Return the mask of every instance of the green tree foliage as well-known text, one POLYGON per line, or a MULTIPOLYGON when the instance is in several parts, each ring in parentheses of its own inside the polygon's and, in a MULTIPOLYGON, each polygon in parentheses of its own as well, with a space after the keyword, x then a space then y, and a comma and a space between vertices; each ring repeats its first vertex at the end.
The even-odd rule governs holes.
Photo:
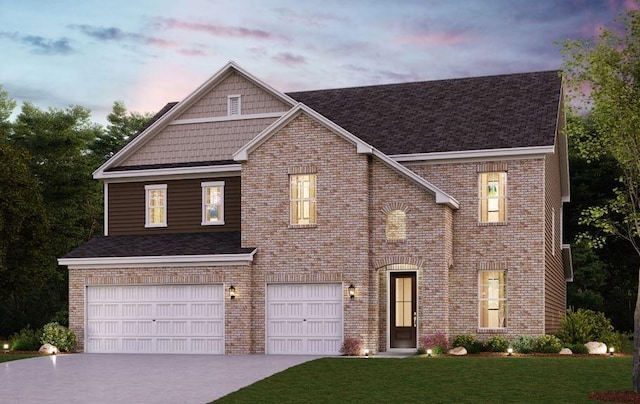
POLYGON ((10 132, 11 128, 11 123, 9 119, 12 113, 16 106, 16 102, 10 98, 8 93, 0 86, 0 139, 6 138, 10 132))
POLYGON ((0 140, 0 280, 0 335, 8 335, 24 326, 24 318, 36 324, 41 324, 47 321, 47 310, 42 308, 56 306, 57 300, 52 285, 60 284, 60 279, 55 269, 55 261, 47 247, 50 228, 38 185, 29 168, 29 157, 26 152, 17 150, 0 140))
MULTIPOLYGON (((568 41, 563 48, 565 58, 564 75, 574 108, 583 113, 588 112, 588 121, 594 128, 594 136, 578 127, 569 129, 580 136, 588 138, 581 143, 580 153, 585 157, 598 158, 603 155, 609 155, 616 161, 621 173, 618 183, 613 185, 614 196, 604 204, 591 206, 586 212, 583 223, 599 229, 602 234, 592 234, 584 239, 593 245, 602 245, 606 236, 613 235, 625 240, 634 248, 636 257, 640 257, 640 44, 640 10, 631 10, 621 15, 618 27, 612 30, 602 30, 598 38, 592 41, 568 41)), ((633 379, 635 392, 640 392, 640 358, 637 351, 640 346, 640 302, 636 301, 634 317, 634 366, 633 379)))

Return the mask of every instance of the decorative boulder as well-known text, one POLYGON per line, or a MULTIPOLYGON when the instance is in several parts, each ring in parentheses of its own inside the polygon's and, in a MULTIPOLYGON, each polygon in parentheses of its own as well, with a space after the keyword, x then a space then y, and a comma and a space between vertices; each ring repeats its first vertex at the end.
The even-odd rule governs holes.
POLYGON ((40 347, 39 352, 39 353, 43 354, 54 355, 58 353, 59 352, 58 348, 48 343, 46 343, 40 347))
POLYGON ((607 354, 607 348, 606 344, 599 342, 593 342, 593 341, 585 344, 588 350, 589 355, 590 354, 607 354))
POLYGON ((559 354, 562 355, 571 355, 574 353, 568 348, 564 348, 560 350, 559 354))
POLYGON ((467 355, 467 351, 465 347, 456 347, 451 349, 447 352, 449 355, 460 356, 467 355))

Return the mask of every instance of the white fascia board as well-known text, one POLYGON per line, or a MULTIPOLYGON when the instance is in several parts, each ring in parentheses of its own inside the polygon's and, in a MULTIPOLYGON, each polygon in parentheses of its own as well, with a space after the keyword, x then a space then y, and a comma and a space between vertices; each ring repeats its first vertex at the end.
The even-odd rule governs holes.
POLYGON ((274 122, 262 131, 259 135, 254 138, 235 153, 233 155, 234 161, 244 161, 248 160, 248 155, 257 148, 274 134, 293 120, 302 113, 306 114, 311 118, 356 146, 357 153, 362 154, 373 154, 373 147, 364 142, 341 127, 302 103, 298 103, 297 105, 279 119, 274 122))
POLYGON ((244 115, 221 116, 213 117, 199 118, 195 118, 175 120, 169 123, 168 125, 178 125, 193 124, 210 123, 232 121, 237 121, 257 119, 272 118, 278 118, 285 114, 285 112, 276 112, 272 113, 267 113, 244 115))
POLYGON ((556 126, 556 142, 558 146, 558 155, 560 170, 560 180, 562 203, 570 203, 570 180, 568 142, 567 135, 565 131, 566 125, 566 112, 564 108, 564 100, 563 85, 561 85, 560 99, 558 109, 558 114, 556 126))
POLYGON ((128 144, 119 151, 96 170, 93 174, 95 179, 101 175, 109 168, 122 161, 146 142, 161 129, 165 127, 189 108, 207 92, 210 90, 229 74, 233 69, 242 75, 247 79, 255 83, 266 91, 290 106, 294 106, 297 102, 290 97, 278 91, 252 75, 232 61, 230 61, 221 69, 205 82, 197 88, 128 144))
POLYGON ((189 167, 150 169, 118 171, 110 171, 97 174, 94 173, 94 179, 110 180, 113 179, 132 179, 146 177, 173 176, 184 175, 196 175, 216 173, 235 172, 240 172, 241 168, 241 164, 229 164, 225 165, 216 165, 189 167))
POLYGON ((566 282, 573 282, 573 274, 572 259, 571 248, 570 244, 562 244, 562 254, 565 279, 566 282))
POLYGON ((111 267, 134 266, 138 267, 155 266, 173 266, 188 265, 193 266, 250 265, 257 250, 255 248, 251 253, 243 254, 194 255, 162 256, 144 256, 122 257, 105 257, 83 258, 58 258, 58 264, 67 266, 71 269, 93 267, 111 267))
POLYGON ((502 158, 511 158, 515 157, 522 158, 532 156, 540 156, 554 152, 554 145, 548 146, 540 146, 515 148, 493 149, 474 150, 464 151, 440 152, 427 153, 405 154, 390 155, 389 157, 395 161, 400 162, 438 161, 449 160, 476 160, 502 158))
POLYGON ((436 199, 436 204, 444 204, 456 210, 461 206, 457 200, 409 169, 389 157, 376 149, 374 149, 372 154, 378 158, 397 172, 411 180, 434 194, 436 199))

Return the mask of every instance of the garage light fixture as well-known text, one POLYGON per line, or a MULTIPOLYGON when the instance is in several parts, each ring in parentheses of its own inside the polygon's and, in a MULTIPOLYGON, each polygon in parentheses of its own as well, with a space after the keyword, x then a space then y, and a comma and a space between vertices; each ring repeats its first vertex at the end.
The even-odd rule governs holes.
POLYGON ((235 287, 232 284, 229 288, 229 295, 231 300, 235 299, 236 295, 235 293, 236 291, 235 287))
POLYGON ((350 284, 349 288, 348 286, 348 292, 351 299, 354 299, 355 297, 355 288, 353 284, 350 284))

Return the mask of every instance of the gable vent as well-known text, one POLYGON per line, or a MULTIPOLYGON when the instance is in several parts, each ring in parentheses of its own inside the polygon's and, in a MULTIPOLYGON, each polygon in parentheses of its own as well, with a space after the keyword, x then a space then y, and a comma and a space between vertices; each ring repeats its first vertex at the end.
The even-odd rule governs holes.
POLYGON ((240 115, 241 113, 241 96, 239 95, 230 95, 226 98, 228 98, 228 114, 229 116, 240 115))

